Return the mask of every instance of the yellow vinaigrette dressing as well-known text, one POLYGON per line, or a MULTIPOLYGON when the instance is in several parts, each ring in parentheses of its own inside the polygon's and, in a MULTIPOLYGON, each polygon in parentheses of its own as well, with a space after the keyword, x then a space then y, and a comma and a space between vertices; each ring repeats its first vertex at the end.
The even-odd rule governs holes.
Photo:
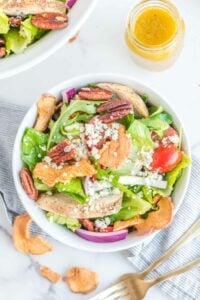
POLYGON ((150 69, 161 70, 170 66, 176 59, 182 47, 184 38, 184 23, 178 13, 177 9, 169 2, 165 0, 147 0, 141 2, 130 12, 127 23, 125 36, 127 44, 131 51, 136 62, 150 69))

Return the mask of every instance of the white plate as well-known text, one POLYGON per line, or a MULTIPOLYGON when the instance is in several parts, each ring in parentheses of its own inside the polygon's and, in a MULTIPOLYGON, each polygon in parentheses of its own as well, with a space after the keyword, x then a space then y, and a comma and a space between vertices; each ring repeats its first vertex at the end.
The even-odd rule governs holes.
MULTIPOLYGON (((112 252, 127 249, 148 240, 148 239, 153 237, 157 232, 139 237, 132 233, 128 235, 127 239, 112 243, 94 243, 85 240, 61 226, 48 222, 43 211, 39 208, 36 203, 27 196, 21 184, 19 177, 19 172, 22 166, 22 163, 20 157, 20 147, 24 129, 27 127, 32 127, 36 118, 36 103, 29 110, 25 116, 19 128, 16 138, 13 151, 13 172, 14 180, 18 195, 26 210, 37 224, 48 234, 64 244, 69 245, 78 249, 95 252, 112 252)), ((158 106, 162 105, 164 109, 171 114, 175 123, 178 128, 182 127, 183 131, 183 148, 187 155, 190 156, 190 148, 187 136, 182 123, 177 114, 164 98, 147 86, 133 78, 115 74, 91 74, 79 77, 76 77, 61 83, 48 91, 56 96, 58 96, 63 89, 74 87, 78 88, 86 85, 92 82, 114 82, 128 85, 133 88, 139 93, 146 93, 149 95, 151 103, 158 106)), ((175 207, 174 213, 176 214, 185 194, 189 182, 191 167, 188 167, 183 173, 176 186, 173 196, 174 207, 175 207)))
POLYGON ((38 41, 31 45, 21 54, 14 54, 8 57, 9 58, 0 59, 0 79, 12 76, 23 71, 28 69, 39 63, 47 58, 56 51, 62 46, 72 37, 79 31, 81 27, 88 17, 94 8, 98 0, 77 0, 77 1, 68 14, 69 18, 69 24, 66 29, 57 30, 49 32, 48 34, 38 41))

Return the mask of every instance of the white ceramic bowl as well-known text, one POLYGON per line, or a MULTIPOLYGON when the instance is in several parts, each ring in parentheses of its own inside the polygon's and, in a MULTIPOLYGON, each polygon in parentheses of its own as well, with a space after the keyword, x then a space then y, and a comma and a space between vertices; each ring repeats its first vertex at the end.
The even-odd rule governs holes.
POLYGON ((98 0, 86 0, 88 1, 81 0, 77 0, 77 1, 68 14, 69 18, 69 24, 66 29, 51 31, 45 36, 41 39, 28 47, 22 54, 12 55, 6 58, 0 60, 0 79, 12 76, 30 68, 47 58, 56 51, 78 32, 83 24, 86 20, 94 8, 98 0))
MULTIPOLYGON (((23 133, 26 127, 32 127, 36 117, 36 103, 29 110, 25 116, 19 128, 16 138, 13 151, 13 175, 18 195, 26 210, 37 224, 46 232, 51 236, 63 243, 82 250, 97 252, 108 252, 117 251, 130 248, 151 238, 156 232, 152 234, 138 237, 132 233, 128 235, 127 239, 112 243, 94 243, 83 239, 61 226, 51 223, 47 220, 43 211, 39 209, 36 203, 27 196, 21 184, 19 177, 19 172, 22 166, 22 163, 20 157, 20 146, 23 133)), ((165 110, 171 114, 177 127, 180 128, 180 125, 183 129, 183 148, 186 154, 190 156, 190 149, 187 136, 179 117, 163 97, 158 94, 149 87, 134 79, 133 78, 115 74, 89 74, 89 75, 73 78, 63 82, 50 90, 49 92, 57 96, 58 96, 63 89, 72 87, 76 87, 78 88, 86 85, 92 82, 114 82, 128 85, 140 93, 147 93, 150 97, 150 102, 158 106, 161 105, 165 110)), ((175 208, 174 214, 176 213, 183 199, 188 185, 191 167, 184 171, 176 186, 173 196, 173 200, 175 208)))

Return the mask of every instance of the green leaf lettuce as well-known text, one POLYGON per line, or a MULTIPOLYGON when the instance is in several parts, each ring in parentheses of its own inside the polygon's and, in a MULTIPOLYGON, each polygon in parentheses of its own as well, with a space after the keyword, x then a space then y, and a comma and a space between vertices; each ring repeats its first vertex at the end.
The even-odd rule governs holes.
POLYGON ((23 162, 27 165, 31 172, 33 170, 37 162, 42 161, 43 158, 46 154, 46 147, 48 139, 48 134, 47 134, 40 132, 33 128, 27 128, 24 133, 22 140, 21 149, 22 147, 22 152, 21 157, 23 162))
POLYGON ((74 231, 79 228, 81 227, 81 225, 78 219, 69 217, 61 216, 51 212, 47 212, 46 215, 49 221, 57 224, 65 226, 72 231, 74 231))

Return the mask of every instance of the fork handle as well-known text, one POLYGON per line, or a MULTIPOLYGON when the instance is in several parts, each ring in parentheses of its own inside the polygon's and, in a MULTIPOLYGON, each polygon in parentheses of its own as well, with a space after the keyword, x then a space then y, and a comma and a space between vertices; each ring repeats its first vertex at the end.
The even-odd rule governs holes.
POLYGON ((144 279, 146 276, 163 262, 167 259, 181 246, 190 238, 193 238, 197 236, 197 234, 200 234, 200 218, 198 218, 188 230, 171 246, 161 257, 154 262, 148 267, 143 271, 140 273, 140 277, 144 279), (195 234, 196 232, 196 236, 195 234))
POLYGON ((200 266, 200 258, 196 259, 174 270, 164 274, 154 279, 148 281, 150 285, 151 286, 152 286, 168 279, 176 276, 186 272, 195 267, 196 266, 200 266))

